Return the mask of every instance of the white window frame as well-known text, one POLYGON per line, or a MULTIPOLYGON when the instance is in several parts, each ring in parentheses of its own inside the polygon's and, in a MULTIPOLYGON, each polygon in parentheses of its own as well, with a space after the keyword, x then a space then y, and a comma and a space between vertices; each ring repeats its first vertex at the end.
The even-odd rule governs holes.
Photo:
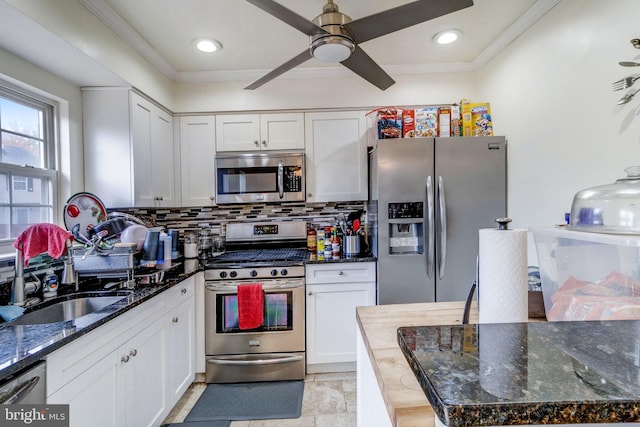
MULTIPOLYGON (((37 207, 49 209, 48 222, 54 223, 57 218, 56 212, 59 210, 58 201, 59 174, 57 170, 57 158, 56 154, 58 145, 57 141, 58 117, 57 103, 53 100, 41 96, 22 88, 17 87, 0 79, 0 97, 38 109, 43 110, 43 143, 44 168, 18 165, 0 162, 0 180, 6 175, 10 177, 15 176, 45 180, 49 182, 49 203, 43 204, 14 203, 12 197, 14 190, 10 184, 10 195, 8 203, 0 203, 0 208, 30 208, 37 207)), ((5 253, 13 248, 15 237, 0 240, 0 253, 5 253)), ((13 214, 12 209, 10 209, 9 223, 12 224, 13 214)))

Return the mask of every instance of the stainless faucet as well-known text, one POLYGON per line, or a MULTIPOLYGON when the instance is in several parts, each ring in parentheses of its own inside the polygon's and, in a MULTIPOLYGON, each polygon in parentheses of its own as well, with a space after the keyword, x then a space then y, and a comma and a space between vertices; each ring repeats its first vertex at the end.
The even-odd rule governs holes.
MULTIPOLYGON (((16 249, 15 272, 11 291, 10 304, 21 306, 29 305, 30 301, 26 298, 27 294, 36 292, 40 287, 40 282, 36 276, 32 273, 32 275, 36 280, 35 284, 29 283, 29 287, 25 281, 24 274, 24 257, 21 249, 16 249)), ((73 266, 71 252, 72 242, 69 238, 66 242, 67 258, 65 261, 61 284, 64 285, 76 284, 76 292, 78 287, 73 266)))

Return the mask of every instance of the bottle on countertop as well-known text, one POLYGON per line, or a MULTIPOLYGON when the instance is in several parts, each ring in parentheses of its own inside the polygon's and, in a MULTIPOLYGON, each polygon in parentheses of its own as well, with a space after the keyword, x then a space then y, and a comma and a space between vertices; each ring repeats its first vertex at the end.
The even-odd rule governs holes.
POLYGON ((332 236, 331 227, 328 226, 324 228, 324 254, 325 260, 328 260, 332 258, 332 236))
POLYGON ((324 233, 322 229, 317 230, 317 242, 316 246, 317 252, 317 258, 320 262, 320 260, 324 260, 324 252, 325 246, 324 233))
POLYGON ((312 226, 308 224, 307 227, 307 251, 315 253, 317 250, 317 231, 312 226))
POLYGON ((57 296, 58 286, 58 277, 52 269, 46 270, 45 276, 43 282, 43 298, 52 298, 57 296))

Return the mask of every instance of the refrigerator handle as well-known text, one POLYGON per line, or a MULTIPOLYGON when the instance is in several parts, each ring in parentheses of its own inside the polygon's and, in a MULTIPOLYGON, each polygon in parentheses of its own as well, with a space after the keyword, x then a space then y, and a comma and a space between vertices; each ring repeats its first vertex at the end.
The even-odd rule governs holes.
POLYGON ((438 274, 440 279, 444 278, 446 255, 447 230, 446 217, 446 199, 444 185, 442 176, 438 176, 438 198, 440 218, 440 244, 439 257, 438 274))
POLYGON ((434 270, 435 237, 435 228, 434 205, 434 196, 432 178, 429 174, 426 185, 427 201, 427 230, 428 234, 427 257, 427 277, 432 279, 434 270))

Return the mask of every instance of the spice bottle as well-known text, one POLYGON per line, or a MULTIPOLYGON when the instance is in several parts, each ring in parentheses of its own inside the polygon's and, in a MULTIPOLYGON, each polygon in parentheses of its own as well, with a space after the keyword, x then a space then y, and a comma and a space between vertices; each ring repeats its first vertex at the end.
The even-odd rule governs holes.
POLYGON ((316 246, 317 250, 317 256, 318 260, 324 260, 324 248, 325 246, 324 233, 322 229, 319 229, 317 233, 317 242, 316 246))
POLYGON ((331 227, 325 227, 324 230, 324 254, 325 260, 331 259, 332 257, 332 244, 331 227))
POLYGON ((308 225, 307 228, 307 250, 314 253, 317 251, 317 234, 316 230, 312 227, 308 225))
POLYGON ((332 256, 333 260, 340 259, 340 242, 336 230, 334 230, 334 232, 332 240, 332 256))

